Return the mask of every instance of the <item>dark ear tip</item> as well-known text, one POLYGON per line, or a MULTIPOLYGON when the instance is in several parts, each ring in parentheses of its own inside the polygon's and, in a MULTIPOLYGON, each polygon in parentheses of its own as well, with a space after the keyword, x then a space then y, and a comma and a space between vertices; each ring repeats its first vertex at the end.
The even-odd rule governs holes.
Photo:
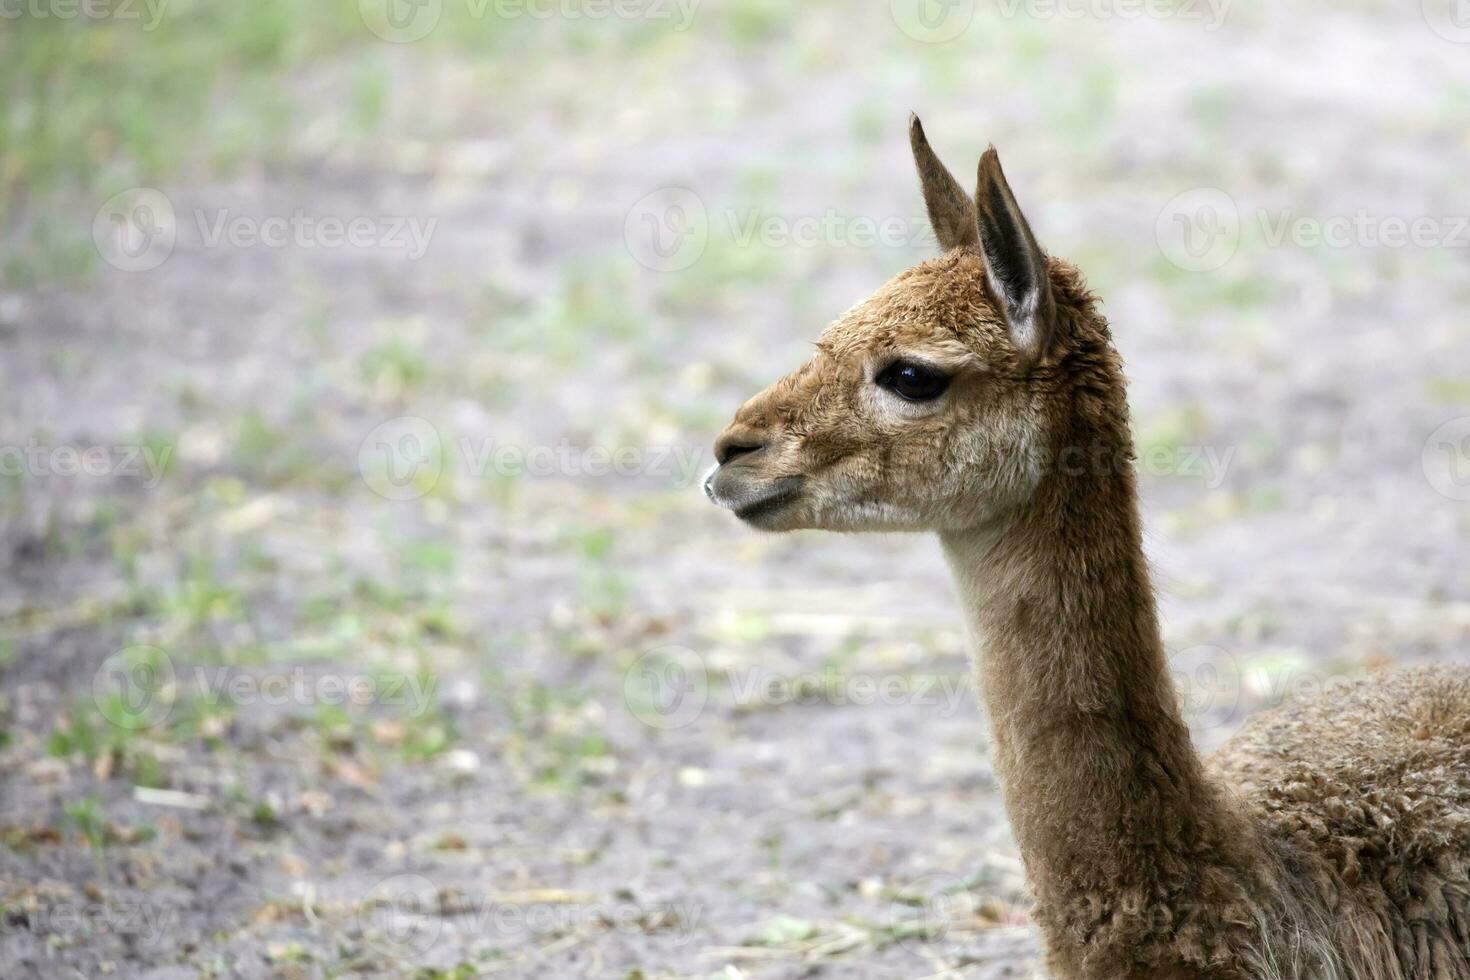
POLYGON ((920 120, 916 113, 911 111, 909 118, 909 132, 912 141, 919 142, 926 142, 926 137, 920 120))
POLYGON ((982 175, 988 172, 1000 172, 1001 168, 997 149, 992 142, 982 155, 979 165, 979 169, 982 175))

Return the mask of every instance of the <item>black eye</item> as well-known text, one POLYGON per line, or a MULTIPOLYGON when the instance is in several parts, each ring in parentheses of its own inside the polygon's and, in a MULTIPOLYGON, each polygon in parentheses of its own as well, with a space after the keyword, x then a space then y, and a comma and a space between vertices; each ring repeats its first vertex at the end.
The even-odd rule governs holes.
POLYGON ((943 394, 950 382, 950 377, 930 367, 908 361, 897 361, 882 371, 876 378, 876 383, 908 400, 918 402, 933 400, 943 394))

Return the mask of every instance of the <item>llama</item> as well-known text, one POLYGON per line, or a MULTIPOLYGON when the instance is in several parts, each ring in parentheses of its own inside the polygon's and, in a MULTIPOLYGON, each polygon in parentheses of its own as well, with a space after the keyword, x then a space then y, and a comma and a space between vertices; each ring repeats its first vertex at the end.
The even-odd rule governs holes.
POLYGON ((910 137, 926 207, 943 255, 901 273, 824 330, 809 361, 747 402, 718 439, 706 493, 745 523, 760 530, 927 531, 938 533, 977 648, 976 665, 1006 807, 1022 855, 1050 971, 1065 980, 1470 980, 1470 671, 1438 668, 1378 676, 1261 714, 1209 761, 1196 754, 1168 675, 1141 539, 1124 379, 1107 323, 1075 267, 1042 252, 1014 199, 993 146, 982 156, 973 199, 939 161, 913 116, 910 137))

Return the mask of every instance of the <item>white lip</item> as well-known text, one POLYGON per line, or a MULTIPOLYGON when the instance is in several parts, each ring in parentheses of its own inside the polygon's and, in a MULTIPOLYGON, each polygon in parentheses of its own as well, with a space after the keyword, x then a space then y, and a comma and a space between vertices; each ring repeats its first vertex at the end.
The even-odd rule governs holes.
POLYGON ((750 521, 784 505, 799 495, 804 482, 803 478, 794 476, 762 481, 735 481, 740 485, 720 487, 715 479, 722 468, 717 466, 706 475, 703 485, 708 498, 718 506, 733 513, 742 520, 750 521))
POLYGON ((709 469, 704 478, 702 485, 706 496, 712 501, 722 506, 728 507, 728 504, 720 500, 716 495, 713 486, 713 480, 720 467, 718 463, 709 469))

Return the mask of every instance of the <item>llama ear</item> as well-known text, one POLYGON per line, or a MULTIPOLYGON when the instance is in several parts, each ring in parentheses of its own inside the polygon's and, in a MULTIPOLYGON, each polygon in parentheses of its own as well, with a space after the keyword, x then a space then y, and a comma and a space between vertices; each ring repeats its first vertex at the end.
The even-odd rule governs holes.
POLYGON ((911 112, 909 129, 911 145, 929 218, 939 244, 945 250, 978 244, 978 231, 974 204, 958 182, 939 160, 927 141, 919 118, 911 112))
POLYGON ((1007 318, 1015 344, 1027 366, 1034 364, 1047 349, 1054 320, 1054 309, 1045 254, 1037 243, 1007 183, 995 148, 991 145, 979 162, 976 198, 979 239, 985 260, 987 286, 1007 318))

